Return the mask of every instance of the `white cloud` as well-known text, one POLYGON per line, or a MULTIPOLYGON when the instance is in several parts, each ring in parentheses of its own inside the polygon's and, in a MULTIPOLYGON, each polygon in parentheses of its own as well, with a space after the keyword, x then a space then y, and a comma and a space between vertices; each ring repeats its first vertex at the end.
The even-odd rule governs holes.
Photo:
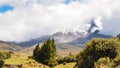
MULTIPOLYGON (((97 16, 102 17, 103 26, 103 30, 101 30, 101 33, 103 33, 115 35, 118 33, 119 33, 120 23, 119 24, 120 18, 120 9, 119 3, 120 5, 120 0, 81 0, 80 2, 76 1, 71 3, 68 5, 62 3, 60 3, 64 1, 62 0, 23 0, 19 0, 21 1, 15 0, 0 0, 0 4, 9 4, 15 7, 13 11, 9 11, 0 15, 0 40, 13 41, 23 41, 28 40, 32 38, 40 37, 40 36, 53 33, 57 31, 63 30, 63 31, 68 28, 71 28, 75 30, 74 28, 79 27, 77 26, 81 27, 86 24, 88 25, 89 22, 92 18, 99 17, 97 16), (113 28, 108 28, 111 27, 113 28)), ((78 31, 78 28, 77 29, 78 31)))

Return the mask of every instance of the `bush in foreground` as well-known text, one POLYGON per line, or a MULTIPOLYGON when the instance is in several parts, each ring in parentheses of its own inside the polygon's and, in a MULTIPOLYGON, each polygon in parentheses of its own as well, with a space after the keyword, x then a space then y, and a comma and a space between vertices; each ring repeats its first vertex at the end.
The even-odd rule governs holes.
POLYGON ((85 49, 79 53, 81 54, 78 55, 78 59, 76 60, 78 60, 76 66, 75 64, 75 68, 94 68, 94 63, 98 61, 99 59, 105 57, 109 57, 112 61, 118 54, 119 56, 120 50, 119 52, 120 48, 120 41, 119 43, 118 39, 112 39, 114 38, 110 39, 106 39, 99 38, 95 39, 91 40, 93 41, 89 41, 86 45, 85 49))
POLYGON ((4 60, 10 58, 11 57, 11 53, 9 52, 0 52, 0 68, 4 65, 4 60))
POLYGON ((112 60, 113 66, 114 67, 118 66, 119 64, 120 66, 120 54, 118 55, 112 60))
POLYGON ((108 57, 102 57, 104 58, 100 58, 96 63, 95 61, 95 67, 93 68, 102 68, 100 67, 107 68, 113 68, 113 63, 112 63, 110 58, 108 57))
POLYGON ((76 57, 73 55, 67 55, 69 56, 62 57, 58 57, 57 60, 58 64, 62 64, 67 63, 76 62, 76 57))

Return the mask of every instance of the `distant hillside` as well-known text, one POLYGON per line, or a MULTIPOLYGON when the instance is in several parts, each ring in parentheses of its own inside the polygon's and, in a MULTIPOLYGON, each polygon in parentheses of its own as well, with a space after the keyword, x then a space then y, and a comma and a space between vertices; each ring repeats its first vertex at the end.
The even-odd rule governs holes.
POLYGON ((17 45, 13 44, 12 44, 8 42, 0 41, 0 50, 8 50, 13 51, 17 51, 22 49, 23 48, 17 45))
MULTIPOLYGON (((58 55, 62 56, 66 56, 67 55, 71 52, 73 54, 78 54, 81 49, 82 51, 82 48, 75 46, 70 45, 66 43, 57 43, 56 46, 58 55)), ((34 49, 36 45, 33 45, 33 46, 25 48, 25 49, 19 51, 19 52, 28 54, 32 54, 34 49)), ((42 45, 41 43, 40 45, 42 45)))
MULTIPOLYGON (((81 49, 82 51, 83 48, 76 46, 71 45, 66 43, 57 43, 56 46, 58 55, 63 56, 65 56, 69 54, 70 52, 75 55, 79 53, 81 49)), ((82 46, 81 44, 80 46, 82 46)))

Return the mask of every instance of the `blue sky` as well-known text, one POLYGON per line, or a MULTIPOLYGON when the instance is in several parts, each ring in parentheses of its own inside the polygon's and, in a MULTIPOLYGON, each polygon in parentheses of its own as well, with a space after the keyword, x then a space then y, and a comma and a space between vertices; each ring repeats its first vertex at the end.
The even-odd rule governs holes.
POLYGON ((3 13, 10 10, 13 10, 13 7, 9 5, 4 5, 0 6, 0 13, 3 13))
MULTIPOLYGON (((70 4, 71 0, 65 0, 64 3, 66 4, 70 4)), ((79 0, 72 0, 75 1, 81 1, 79 0)))
POLYGON ((72 0, 65 0, 65 4, 69 4, 71 1, 72 0))
MULTIPOLYGON (((10 10, 13 10, 15 8, 9 5, 5 4, 6 5, 1 5, 0 8, 0 13, 2 13, 6 12, 10 10)), ((64 3, 66 4, 70 4, 71 0, 65 0, 64 3)), ((75 1, 77 0, 72 0, 75 1)))

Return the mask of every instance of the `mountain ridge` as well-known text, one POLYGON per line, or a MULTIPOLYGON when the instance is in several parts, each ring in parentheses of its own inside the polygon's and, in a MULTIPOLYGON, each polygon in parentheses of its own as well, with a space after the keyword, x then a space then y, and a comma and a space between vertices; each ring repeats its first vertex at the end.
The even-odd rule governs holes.
POLYGON ((89 29, 84 32, 76 31, 71 30, 73 29, 69 30, 68 30, 64 32, 60 32, 62 31, 58 32, 54 33, 55 34, 43 36, 35 39, 33 39, 26 41, 18 43, 14 43, 17 44, 23 47, 29 47, 36 44, 41 43, 42 43, 49 38, 52 39, 54 38, 55 42, 58 43, 67 43, 73 45, 84 44, 88 41, 93 39, 94 38, 109 38, 113 36, 102 34, 101 35, 100 31, 102 28, 101 22, 98 18, 98 21, 95 17, 95 19, 92 19, 90 23, 90 27, 88 28, 89 29), (100 24, 97 24, 98 23, 100 24))

